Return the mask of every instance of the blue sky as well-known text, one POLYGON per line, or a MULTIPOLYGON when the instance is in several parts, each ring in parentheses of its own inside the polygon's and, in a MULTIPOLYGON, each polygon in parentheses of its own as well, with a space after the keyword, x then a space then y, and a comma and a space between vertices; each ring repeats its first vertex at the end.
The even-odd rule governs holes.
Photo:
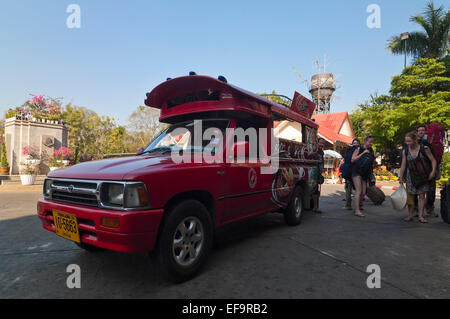
MULTIPOLYGON (((385 93, 389 90, 391 77, 400 73, 403 67, 403 57, 391 56, 385 49, 387 39, 392 35, 418 29, 408 19, 413 14, 422 12, 427 0, 370 0, 274 1, 258 0, 199 1, 79 0, 0 0, 0 114, 9 108, 21 105, 31 93, 64 98, 64 102, 87 107, 102 115, 112 116, 125 125, 127 117, 143 102, 146 93, 168 77, 184 75, 193 70, 200 74, 213 76, 224 75, 230 83, 254 92, 269 92, 273 90, 289 96, 296 90, 309 97, 305 83, 293 72, 293 66, 307 78, 315 73, 313 62, 328 57, 328 70, 337 76, 339 89, 332 106, 332 112, 352 111, 358 104, 367 100, 371 93, 385 93), (70 29, 66 27, 67 6, 73 3, 81 7, 81 29, 70 29), (365 9, 371 4, 378 4, 381 9, 381 29, 369 29, 365 23, 369 14, 365 9)), ((445 1, 435 1, 435 5, 442 5, 445 1)))

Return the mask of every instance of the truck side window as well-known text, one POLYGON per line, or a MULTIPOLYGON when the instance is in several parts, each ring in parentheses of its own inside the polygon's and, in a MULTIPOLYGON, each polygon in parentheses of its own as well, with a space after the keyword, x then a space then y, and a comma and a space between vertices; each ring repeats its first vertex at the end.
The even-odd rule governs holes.
MULTIPOLYGON (((250 140, 250 136, 255 132, 257 146, 256 147, 256 156, 258 156, 261 145, 260 140, 259 133, 259 129, 262 128, 266 128, 267 126, 267 120, 259 119, 258 118, 254 119, 238 120, 236 123, 236 129, 242 128, 244 130, 245 134, 245 141, 249 142, 250 144, 251 149, 253 147, 252 144, 256 142, 252 140, 250 140)), ((234 142, 237 142, 237 136, 234 137, 234 142)))

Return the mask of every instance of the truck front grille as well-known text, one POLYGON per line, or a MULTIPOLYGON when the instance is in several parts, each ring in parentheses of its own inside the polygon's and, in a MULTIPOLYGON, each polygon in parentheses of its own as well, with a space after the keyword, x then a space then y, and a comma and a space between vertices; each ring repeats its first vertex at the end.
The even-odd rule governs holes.
POLYGON ((82 205, 93 206, 99 206, 98 187, 98 182, 81 181, 61 180, 54 179, 52 183, 51 188, 51 199, 58 201, 73 203, 82 205))

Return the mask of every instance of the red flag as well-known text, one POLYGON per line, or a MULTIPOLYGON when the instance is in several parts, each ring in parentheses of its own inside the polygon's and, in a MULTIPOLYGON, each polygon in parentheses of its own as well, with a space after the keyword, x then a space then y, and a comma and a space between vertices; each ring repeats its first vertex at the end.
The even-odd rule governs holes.
POLYGON ((308 118, 311 118, 315 108, 315 104, 311 101, 297 92, 295 92, 291 107, 291 111, 292 110, 308 118))

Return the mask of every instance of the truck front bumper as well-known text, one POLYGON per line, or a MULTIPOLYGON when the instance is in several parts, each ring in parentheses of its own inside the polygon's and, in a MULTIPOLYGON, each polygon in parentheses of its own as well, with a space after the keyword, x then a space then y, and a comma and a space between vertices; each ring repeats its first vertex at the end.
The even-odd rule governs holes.
POLYGON ((81 243, 88 244, 110 250, 127 253, 149 251, 153 250, 156 242, 158 229, 163 216, 164 210, 160 209, 137 211, 127 211, 111 210, 105 209, 58 202, 44 199, 37 202, 37 212, 38 216, 42 222, 43 228, 54 233, 55 229, 53 218, 53 210, 64 212, 70 214, 75 215, 77 219, 81 243), (119 221, 119 228, 111 228, 102 226, 101 221, 102 217, 109 218, 117 218, 119 221))

